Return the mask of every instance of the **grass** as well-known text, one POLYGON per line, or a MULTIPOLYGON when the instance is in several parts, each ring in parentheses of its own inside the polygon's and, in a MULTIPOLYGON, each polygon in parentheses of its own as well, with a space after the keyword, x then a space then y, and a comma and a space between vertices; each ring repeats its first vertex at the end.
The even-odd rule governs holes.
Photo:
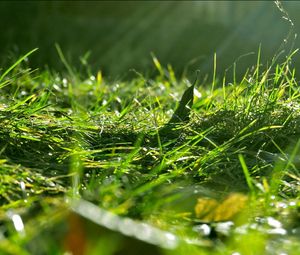
POLYGON ((226 84, 226 76, 220 83, 214 73, 212 83, 202 84, 199 76, 190 88, 187 79, 177 79, 171 67, 164 69, 154 56, 154 63, 159 72, 156 78, 148 79, 138 74, 136 78, 128 82, 106 80, 101 73, 84 75, 78 73, 66 61, 58 45, 58 51, 69 72, 64 74, 48 70, 31 70, 27 59, 33 51, 20 58, 10 67, 1 70, 0 141, 0 191, 0 254, 70 254, 126 254, 188 254, 299 254, 299 198, 300 94, 298 83, 295 79, 295 70, 291 68, 292 53, 283 63, 263 68, 258 57, 257 66, 247 72, 240 83, 226 84))

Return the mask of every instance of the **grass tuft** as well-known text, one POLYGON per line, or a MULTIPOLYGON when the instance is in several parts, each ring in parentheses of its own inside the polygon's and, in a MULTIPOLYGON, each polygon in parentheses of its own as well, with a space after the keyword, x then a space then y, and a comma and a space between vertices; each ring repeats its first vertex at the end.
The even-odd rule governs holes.
POLYGON ((150 80, 140 76, 129 82, 107 80, 100 71, 95 76, 83 77, 70 67, 58 46, 56 47, 67 69, 67 75, 47 70, 34 70, 22 63, 34 50, 20 58, 0 76, 1 89, 0 114, 0 204, 1 208, 0 249, 3 254, 59 254, 73 247, 68 228, 81 237, 80 246, 90 255, 103 249, 101 242, 107 243, 107 254, 116 254, 113 248, 117 243, 131 254, 132 244, 141 246, 150 245, 149 251, 164 254, 220 254, 236 252, 245 253, 250 246, 253 252, 273 254, 281 243, 283 253, 298 254, 300 248, 296 238, 299 233, 299 183, 300 177, 298 160, 300 127, 300 116, 299 87, 295 77, 295 70, 291 68, 292 53, 284 63, 262 70, 259 51, 257 65, 252 73, 248 71, 240 83, 227 84, 225 77, 219 85, 215 72, 217 63, 215 58, 213 83, 211 87, 205 84, 195 88, 198 79, 186 89, 186 80, 177 80, 171 67, 164 69, 154 56, 153 60, 159 73, 157 78, 150 80), (137 231, 142 236, 148 225, 164 231, 164 236, 181 240, 174 246, 162 245, 152 237, 141 236, 140 241, 133 237, 138 235, 130 231, 137 231), (98 218, 91 222, 82 212, 88 208, 72 206, 78 198, 83 206, 92 203, 98 218), (19 215, 25 227, 18 228, 12 215, 19 215), (102 215, 115 215, 117 223, 106 222, 102 215), (60 238, 63 242, 55 242, 56 238, 60 238))

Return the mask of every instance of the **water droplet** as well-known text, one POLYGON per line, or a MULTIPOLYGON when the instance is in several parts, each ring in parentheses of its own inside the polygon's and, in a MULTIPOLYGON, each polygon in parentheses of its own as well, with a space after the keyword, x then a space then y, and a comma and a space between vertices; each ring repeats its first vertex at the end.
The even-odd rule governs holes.
POLYGON ((278 202, 280 203, 277 203, 277 207, 279 208, 283 208, 283 209, 287 208, 287 204, 282 202, 278 202))
POLYGON ((25 184, 22 180, 20 183, 21 190, 24 192, 26 188, 25 184))
POLYGON ((60 92, 62 91, 60 87, 56 84, 54 84, 53 87, 54 89, 60 92))
POLYGON ((267 224, 272 227, 277 228, 281 228, 282 226, 281 222, 277 220, 272 217, 268 217, 267 220, 267 224))
POLYGON ((225 235, 229 235, 230 230, 233 228, 234 224, 232 221, 227 221, 229 222, 222 222, 218 223, 216 227, 216 231, 220 233, 225 235))
POLYGON ((48 182, 48 186, 53 187, 55 187, 55 183, 53 182, 48 182))
POLYGON ((293 206, 292 207, 296 206, 296 202, 295 201, 291 201, 290 203, 289 201, 289 206, 293 206))
POLYGON ((15 214, 14 214, 11 219, 12 219, 15 229, 19 232, 20 232, 24 231, 24 225, 22 220, 20 216, 21 215, 15 214))
POLYGON ((33 183, 33 180, 31 178, 27 177, 26 176, 26 180, 31 183, 33 183))
POLYGON ((65 77, 62 81, 64 87, 67 87, 67 84, 68 82, 66 78, 65 77))
POLYGON ((271 229, 267 231, 268 234, 281 235, 286 235, 287 233, 288 232, 284 229, 282 228, 273 228, 275 229, 271 229))
POLYGON ((193 231, 198 232, 200 235, 204 236, 208 236, 211 232, 211 227, 207 224, 200 224, 202 225, 195 226, 193 227, 193 231))
POLYGON ((12 220, 14 227, 19 234, 24 235, 25 233, 24 225, 21 217, 19 214, 16 214, 10 211, 7 214, 10 219, 12 220))

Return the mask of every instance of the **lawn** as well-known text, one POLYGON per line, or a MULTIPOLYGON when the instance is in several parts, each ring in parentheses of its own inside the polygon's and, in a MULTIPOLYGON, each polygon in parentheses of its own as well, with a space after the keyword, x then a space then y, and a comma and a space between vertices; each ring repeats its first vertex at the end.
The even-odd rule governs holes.
POLYGON ((39 53, 34 50, 19 58, 10 66, 1 69, 0 84, 1 93, 0 108, 0 183, 0 254, 227 254, 300 254, 300 188, 299 156, 300 150, 300 91, 291 60, 298 55, 295 50, 280 65, 273 62, 267 66, 260 63, 260 51, 258 51, 257 64, 249 68, 241 81, 234 80, 234 71, 221 78, 216 75, 217 61, 215 57, 213 78, 206 80, 204 74, 197 72, 191 77, 177 77, 171 66, 163 67, 154 55, 153 61, 158 73, 153 77, 147 77, 139 73, 130 81, 112 80, 102 76, 101 69, 97 74, 78 72, 68 63, 58 45, 58 52, 66 68, 64 73, 45 68, 36 70, 30 69, 30 55, 39 53))

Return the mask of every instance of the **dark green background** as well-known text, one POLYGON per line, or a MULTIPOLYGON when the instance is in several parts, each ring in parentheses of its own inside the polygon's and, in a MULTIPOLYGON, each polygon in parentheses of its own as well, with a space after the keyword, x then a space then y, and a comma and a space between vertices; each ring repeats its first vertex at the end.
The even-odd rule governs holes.
MULTIPOLYGON (((94 72, 101 69, 106 76, 124 78, 131 74, 130 69, 152 74, 154 69, 150 52, 155 54, 165 67, 169 62, 180 76, 185 69, 191 72, 199 68, 204 74, 212 71, 213 52, 217 53, 218 74, 222 76, 226 70, 242 55, 252 52, 256 54, 260 43, 262 44, 262 56, 265 63, 272 58, 290 29, 289 23, 282 19, 282 15, 272 1, 202 1, 117 1, 17 1, 2 1, 0 5, 0 55, 2 65, 8 60, 7 56, 20 55, 38 46, 40 50, 31 57, 31 64, 40 67, 46 65, 61 71, 63 67, 53 44, 58 43, 72 65, 83 68, 80 59, 88 53, 87 60, 94 72)), ((291 1, 282 3, 295 23, 295 32, 300 30, 299 17, 300 3, 291 1)), ((248 55, 240 59, 237 63, 237 74, 242 75, 245 69, 256 62, 256 55, 248 55)), ((299 57, 295 57, 294 65, 300 67, 299 57)), ((300 40, 296 39, 295 49, 299 44, 300 40)), ((289 50, 292 39, 285 49, 289 50)))

